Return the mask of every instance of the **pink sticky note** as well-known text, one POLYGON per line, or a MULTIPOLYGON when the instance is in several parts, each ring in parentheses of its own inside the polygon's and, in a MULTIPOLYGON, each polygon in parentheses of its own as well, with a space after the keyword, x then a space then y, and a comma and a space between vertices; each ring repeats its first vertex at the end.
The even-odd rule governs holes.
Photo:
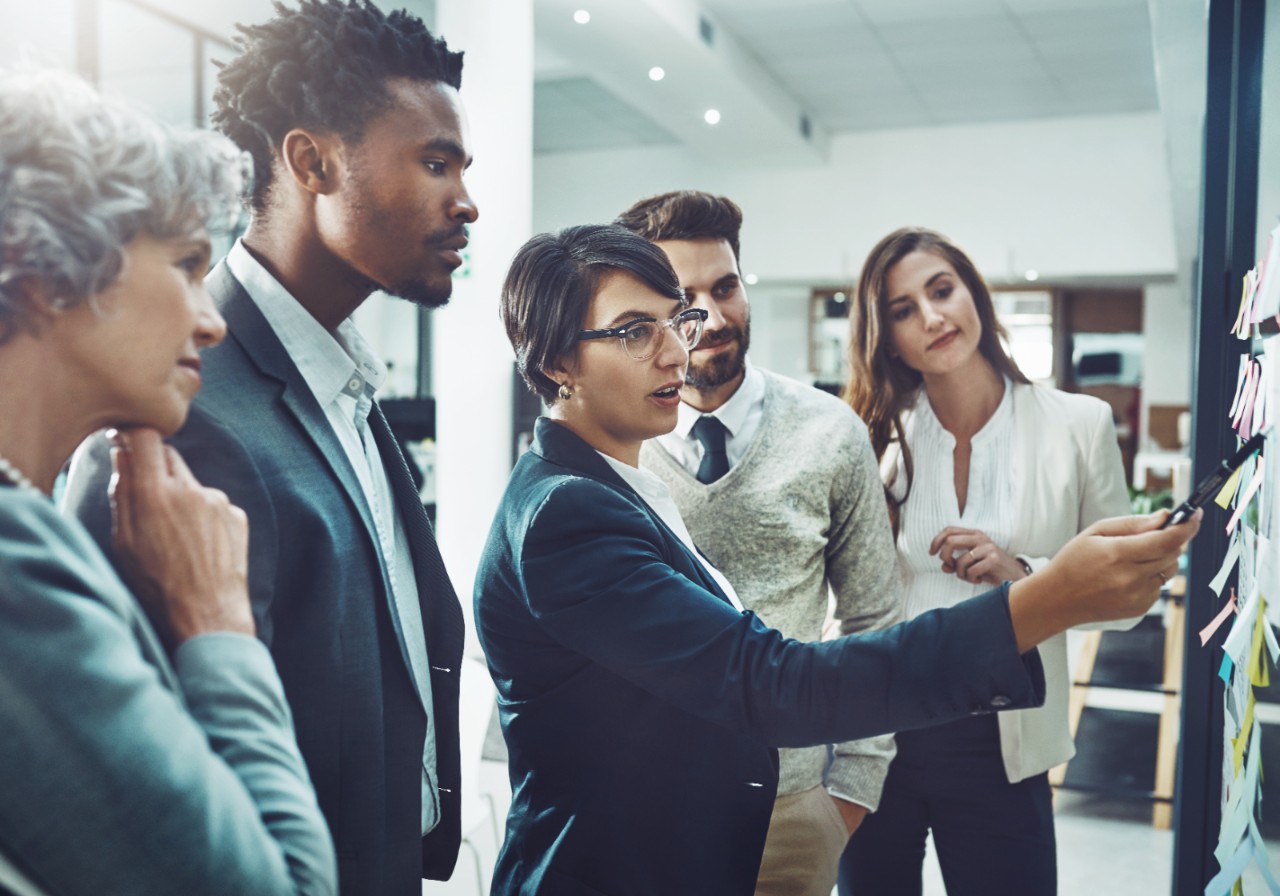
POLYGON ((1214 619, 1199 632, 1199 638, 1203 647, 1216 631, 1231 614, 1237 612, 1237 608, 1234 587, 1228 601, 1214 619))

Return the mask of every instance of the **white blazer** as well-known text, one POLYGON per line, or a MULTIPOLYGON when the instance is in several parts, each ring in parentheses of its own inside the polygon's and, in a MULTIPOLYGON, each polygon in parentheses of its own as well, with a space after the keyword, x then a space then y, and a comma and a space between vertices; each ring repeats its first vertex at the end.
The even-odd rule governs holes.
MULTIPOLYGON (((1098 520, 1131 513, 1125 477, 1110 406, 1096 398, 1040 386, 1013 384, 1016 469, 1020 471, 1015 487, 1016 517, 1008 553, 1025 558, 1033 570, 1042 568, 1061 547, 1079 532, 1098 520)), ((1072 758, 1076 752, 1068 728, 1069 677, 1065 634, 1060 634, 1038 645, 1047 685, 1043 707, 999 713, 998 719, 1003 760, 1008 780, 1014 783, 1041 773, 1072 758)), ((892 446, 882 460, 881 470, 888 477, 902 474, 898 453, 892 446)), ((1133 627, 1138 618, 1089 627, 1121 629, 1133 627)))

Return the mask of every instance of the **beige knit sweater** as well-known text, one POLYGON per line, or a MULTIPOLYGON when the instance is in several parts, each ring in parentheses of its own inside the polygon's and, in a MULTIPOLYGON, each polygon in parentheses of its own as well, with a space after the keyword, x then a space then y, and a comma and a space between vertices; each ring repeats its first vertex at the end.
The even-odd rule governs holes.
MULTIPOLYGON (((864 423, 842 402, 825 392, 762 369, 766 384, 761 428, 741 460, 721 479, 710 485, 701 484, 655 441, 644 443, 640 464, 665 479, 699 550, 729 579, 745 607, 790 638, 819 641, 828 610, 828 585, 835 598, 835 617, 846 632, 886 627, 900 620, 900 583, 879 473, 864 423)), ((832 761, 825 746, 780 750, 779 796, 822 784, 875 810, 893 751, 892 736, 836 744, 832 761)))

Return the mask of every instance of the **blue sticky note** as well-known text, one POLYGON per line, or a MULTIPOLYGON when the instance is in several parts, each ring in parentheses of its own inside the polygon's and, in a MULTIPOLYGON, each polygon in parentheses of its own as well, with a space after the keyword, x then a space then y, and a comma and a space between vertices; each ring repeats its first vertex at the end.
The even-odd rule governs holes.
POLYGON ((1229 655, 1224 654, 1222 663, 1218 673, 1220 678, 1228 685, 1230 684, 1233 665, 1232 661, 1229 655))

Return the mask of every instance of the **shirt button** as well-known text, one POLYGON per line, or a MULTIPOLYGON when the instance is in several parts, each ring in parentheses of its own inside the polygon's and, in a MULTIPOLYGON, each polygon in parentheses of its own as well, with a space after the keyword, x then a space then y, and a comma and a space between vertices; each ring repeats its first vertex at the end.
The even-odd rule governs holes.
POLYGON ((1007 707, 1011 705, 1011 700, 1007 696, 999 695, 992 698, 990 702, 991 707, 998 709, 1007 707))

